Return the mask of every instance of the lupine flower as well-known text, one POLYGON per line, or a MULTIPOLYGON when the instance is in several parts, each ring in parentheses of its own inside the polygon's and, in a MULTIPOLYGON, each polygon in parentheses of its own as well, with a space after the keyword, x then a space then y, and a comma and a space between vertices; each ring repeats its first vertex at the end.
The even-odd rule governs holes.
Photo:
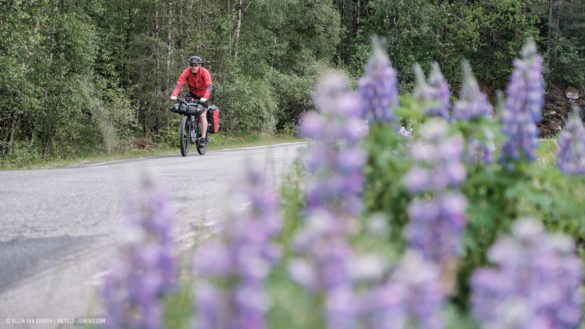
POLYGON ((102 291, 102 295, 106 305, 106 328, 162 328, 162 298, 176 288, 177 270, 176 258, 173 254, 174 242, 172 231, 174 220, 174 213, 170 207, 168 198, 163 191, 147 184, 146 197, 132 201, 130 205, 118 248, 120 256, 110 274, 106 277, 102 291))
POLYGON ((350 91, 347 78, 339 73, 334 73, 324 77, 318 85, 313 98, 319 112, 312 112, 305 116, 301 127, 304 134, 313 139, 305 157, 305 162, 308 171, 311 176, 307 185, 308 209, 325 208, 342 216, 354 216, 360 213, 361 207, 359 195, 362 190, 364 181, 362 171, 365 161, 365 155, 360 147, 360 143, 365 131, 360 115, 360 99, 356 94, 350 91))
POLYGON ((355 315, 355 302, 350 267, 352 251, 346 240, 356 216, 361 212, 360 196, 364 181, 362 170, 365 163, 365 155, 359 146, 365 131, 360 115, 361 101, 358 95, 350 91, 347 78, 339 73, 326 75, 318 84, 314 96, 314 102, 318 111, 308 114, 304 119, 301 127, 304 134, 312 139, 304 159, 309 176, 306 185, 307 206, 304 227, 295 237, 295 247, 298 257, 289 262, 289 272, 292 279, 309 290, 323 296, 326 323, 329 328, 352 328, 355 315))
POLYGON ((535 153, 538 132, 536 124, 541 118, 541 111, 544 99, 543 59, 537 52, 536 45, 531 38, 524 46, 521 52, 522 59, 514 59, 514 70, 506 90, 506 98, 502 113, 503 134, 508 138, 502 148, 502 156, 501 160, 505 165, 523 159, 533 162, 536 158, 535 153))
POLYGON ((468 164, 481 164, 488 165, 494 163, 494 154, 496 147, 494 141, 493 143, 494 137, 493 132, 487 129, 483 131, 484 137, 483 135, 484 140, 480 142, 480 139, 473 137, 470 138, 467 144, 466 153, 465 157, 468 164))
POLYGON ((425 111, 426 115, 440 117, 444 119, 449 119, 449 111, 451 107, 449 86, 442 73, 438 64, 439 63, 433 62, 432 69, 427 82, 422 69, 418 63, 414 66, 416 81, 414 92, 415 97, 428 103, 425 107, 425 111))
POLYGON ((411 137, 413 132, 412 129, 405 128, 404 126, 400 126, 399 130, 399 134, 403 137, 407 138, 411 137))
POLYGON ((547 234, 539 222, 532 220, 518 220, 513 226, 511 235, 500 238, 488 253, 488 259, 495 267, 477 269, 471 280, 472 292, 472 309, 474 317, 483 328, 541 328, 545 329, 562 328, 576 328, 582 319, 580 286, 583 278, 583 266, 581 261, 575 254, 575 247, 571 238, 558 234, 547 234))
POLYGON ((451 192, 439 195, 429 201, 424 201, 420 199, 415 199, 410 205, 408 209, 409 217, 411 221, 406 228, 405 236, 409 244, 409 247, 422 253, 425 257, 445 266, 457 256, 461 250, 461 241, 466 222, 465 210, 467 205, 466 198, 461 193, 451 192))
POLYGON ((416 163, 407 174, 405 179, 406 187, 413 193, 420 193, 428 190, 437 193, 444 191, 449 188, 458 188, 463 182, 466 175, 465 167, 461 163, 461 155, 463 151, 463 140, 460 136, 448 137, 448 125, 443 121, 439 119, 435 120, 431 120, 422 127, 421 133, 424 140, 413 142, 410 147, 410 156, 416 163))
MULTIPOLYGON (((490 119, 492 116, 493 108, 489 102, 486 95, 481 91, 468 62, 464 60, 463 65, 463 82, 458 101, 455 103, 453 111, 453 119, 461 121, 468 121, 483 118, 490 119)), ((476 136, 470 136, 467 145, 465 155, 468 164, 491 164, 493 161, 493 154, 495 150, 495 146, 493 132, 487 128, 482 130, 473 132, 476 136)))
POLYGON ((410 147, 410 156, 416 163, 405 176, 405 185, 411 193, 418 194, 427 192, 431 194, 430 198, 425 196, 414 198, 408 209, 410 221, 405 228, 405 237, 410 248, 420 253, 427 259, 436 263, 442 271, 451 268, 460 251, 462 236, 466 223, 465 211, 466 207, 466 198, 458 191, 458 187, 462 184, 466 176, 466 171, 461 162, 461 157, 463 150, 463 141, 460 136, 448 137, 448 124, 440 119, 429 120, 421 129, 422 140, 413 143, 410 147))
POLYGON ((333 215, 326 210, 314 210, 307 219, 305 227, 295 238, 295 247, 297 251, 306 253, 310 256, 307 260, 298 259, 292 262, 289 267, 292 278, 314 292, 324 292, 347 286, 351 281, 350 262, 351 250, 346 240, 346 231, 342 223, 333 215))
POLYGON ((245 211, 233 209, 224 228, 225 237, 223 243, 211 241, 203 244, 197 249, 194 260, 194 269, 199 281, 196 291, 196 328, 203 329, 237 328, 241 329, 252 328, 259 329, 266 328, 265 314, 269 307, 269 301, 264 288, 264 282, 272 267, 279 257, 279 250, 270 240, 280 231, 280 222, 277 212, 277 200, 276 193, 266 186, 266 181, 260 171, 248 168, 245 180, 234 199, 249 206, 245 211), (217 287, 212 284, 212 280, 224 281, 225 286, 217 287))
POLYGON ((567 174, 572 174, 585 175, 585 128, 577 110, 575 110, 570 116, 566 125, 562 132, 558 143, 559 147, 557 162, 557 164, 561 171, 567 174))
POLYGON ((365 74, 358 82, 358 95, 362 98, 363 110, 362 116, 371 123, 376 121, 389 122, 397 120, 397 116, 393 112, 398 106, 398 95, 396 71, 392 66, 390 61, 380 45, 380 41, 373 41, 373 53, 366 68, 365 74))
POLYGON ((353 253, 347 241, 347 230, 342 219, 339 218, 326 209, 313 209, 308 215, 304 227, 295 237, 295 248, 298 255, 305 254, 304 258, 298 257, 289 262, 289 272, 292 279, 314 293, 323 295, 325 304, 325 316, 328 328, 352 328, 354 323, 356 303, 353 297, 353 284, 351 266, 351 261, 353 253))
POLYGON ((362 298, 359 305, 366 328, 371 329, 392 329, 413 328, 440 329, 445 327, 445 321, 442 315, 442 308, 445 302, 445 297, 438 269, 433 263, 425 261, 421 255, 412 251, 408 251, 397 265, 388 282, 381 287, 370 291, 362 298))
POLYGON ((471 69, 469 62, 464 61, 462 66, 463 68, 463 82, 458 100, 455 104, 453 110, 453 117, 458 120, 470 120, 478 118, 490 118, 492 115, 493 109, 486 96, 480 89, 471 69))

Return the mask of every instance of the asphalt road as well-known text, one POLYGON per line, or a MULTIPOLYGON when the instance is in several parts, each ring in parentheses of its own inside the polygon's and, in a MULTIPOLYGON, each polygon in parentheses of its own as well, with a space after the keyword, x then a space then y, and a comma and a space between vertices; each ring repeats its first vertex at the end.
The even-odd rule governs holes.
POLYGON ((87 319, 100 322, 101 306, 95 294, 107 269, 108 260, 114 255, 115 242, 127 197, 140 193, 140 181, 146 174, 168 191, 177 214, 176 236, 180 245, 185 247, 211 229, 223 212, 230 190, 242 178, 247 162, 264 169, 274 187, 279 185, 282 175, 288 171, 304 143, 291 143, 278 145, 211 152, 204 156, 193 155, 188 157, 173 156, 99 163, 59 169, 23 171, 0 171, 0 328, 71 328, 71 322, 87 319))

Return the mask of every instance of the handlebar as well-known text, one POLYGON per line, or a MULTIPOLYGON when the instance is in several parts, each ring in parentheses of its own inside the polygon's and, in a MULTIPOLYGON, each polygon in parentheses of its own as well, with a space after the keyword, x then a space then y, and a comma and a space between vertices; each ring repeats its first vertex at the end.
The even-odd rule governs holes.
POLYGON ((183 99, 179 99, 178 97, 177 101, 181 103, 183 103, 189 106, 197 106, 199 105, 205 108, 206 109, 208 109, 209 106, 206 106, 206 104, 202 102, 197 101, 193 102, 188 102, 183 99))
POLYGON ((177 101, 184 104, 194 106, 198 105, 199 103, 198 101, 194 102, 188 102, 183 99, 178 98, 177 101))

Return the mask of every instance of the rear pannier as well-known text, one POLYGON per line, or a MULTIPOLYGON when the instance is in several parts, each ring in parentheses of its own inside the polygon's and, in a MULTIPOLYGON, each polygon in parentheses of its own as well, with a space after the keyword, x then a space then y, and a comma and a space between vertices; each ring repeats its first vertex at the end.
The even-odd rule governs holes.
POLYGON ((208 132, 212 133, 216 133, 219 131, 220 117, 220 110, 217 106, 213 105, 211 106, 210 106, 207 113, 208 127, 208 132))

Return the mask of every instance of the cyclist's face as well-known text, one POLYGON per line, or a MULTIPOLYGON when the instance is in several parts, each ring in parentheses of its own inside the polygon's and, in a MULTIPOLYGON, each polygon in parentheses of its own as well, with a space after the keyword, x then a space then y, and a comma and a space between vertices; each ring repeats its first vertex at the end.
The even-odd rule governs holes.
POLYGON ((194 73, 197 73, 200 67, 200 64, 190 64, 191 71, 194 73))

